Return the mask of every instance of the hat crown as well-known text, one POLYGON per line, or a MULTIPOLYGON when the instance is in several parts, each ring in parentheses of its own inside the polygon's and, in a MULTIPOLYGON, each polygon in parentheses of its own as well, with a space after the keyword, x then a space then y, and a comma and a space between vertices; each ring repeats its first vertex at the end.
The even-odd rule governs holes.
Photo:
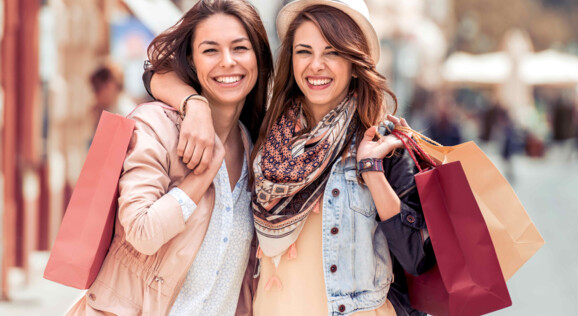
MULTIPOLYGON (((340 3, 349 7, 361 14, 368 20, 370 21, 369 11, 367 6, 364 0, 327 0, 325 1, 340 3)), ((321 5, 323 1, 320 1, 321 5)))

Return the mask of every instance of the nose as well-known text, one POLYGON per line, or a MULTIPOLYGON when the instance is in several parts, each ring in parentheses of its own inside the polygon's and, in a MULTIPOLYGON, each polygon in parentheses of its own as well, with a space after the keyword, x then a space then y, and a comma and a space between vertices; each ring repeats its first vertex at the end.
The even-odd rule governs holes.
POLYGON ((320 55, 316 55, 318 56, 313 56, 313 61, 312 59, 311 67, 314 72, 318 72, 324 69, 325 67, 325 63, 324 56, 320 55))
POLYGON ((221 61, 221 66, 224 67, 230 67, 235 65, 236 63, 236 62, 233 55, 230 50, 224 50, 223 53, 221 61))

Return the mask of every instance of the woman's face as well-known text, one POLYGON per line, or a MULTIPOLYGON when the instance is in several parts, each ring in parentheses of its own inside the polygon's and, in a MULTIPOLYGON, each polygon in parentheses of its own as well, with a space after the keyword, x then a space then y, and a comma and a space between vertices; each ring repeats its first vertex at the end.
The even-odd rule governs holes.
POLYGON ((193 61, 199 81, 202 87, 203 93, 210 101, 222 104, 238 104, 243 101, 256 84, 258 76, 258 68, 256 55, 246 32, 241 22, 234 16, 223 14, 216 14, 209 17, 198 24, 194 35, 193 46, 193 61))
POLYGON ((326 113, 335 107, 346 97, 352 76, 352 63, 340 56, 338 52, 325 40, 321 32, 313 22, 307 21, 299 26, 296 30, 293 45, 293 53, 292 58, 295 80, 305 97, 305 102, 313 112, 318 109, 326 113))

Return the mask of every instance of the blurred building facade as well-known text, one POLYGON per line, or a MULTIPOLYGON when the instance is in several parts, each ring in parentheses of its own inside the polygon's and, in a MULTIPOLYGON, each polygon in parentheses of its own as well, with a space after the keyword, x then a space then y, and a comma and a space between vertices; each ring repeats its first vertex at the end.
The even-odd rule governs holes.
POLYGON ((1 136, 2 186, 2 213, 1 290, 2 298, 9 298, 7 270, 13 266, 28 270, 28 256, 32 251, 49 249, 55 237, 72 186, 78 174, 85 156, 87 125, 85 119, 92 95, 86 79, 98 61, 109 54, 107 15, 111 0, 77 0, 73 1, 57 0, 44 1, 32 0, 3 0, 2 7, 4 14, 1 43, 1 79, 3 95, 1 136))

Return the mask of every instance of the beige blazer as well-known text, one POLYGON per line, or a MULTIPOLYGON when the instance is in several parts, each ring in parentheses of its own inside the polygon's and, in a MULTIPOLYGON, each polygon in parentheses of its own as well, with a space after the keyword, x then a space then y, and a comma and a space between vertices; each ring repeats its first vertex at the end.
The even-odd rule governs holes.
MULTIPOLYGON (((190 171, 177 155, 177 145, 181 118, 175 110, 159 102, 143 104, 130 116, 136 123, 119 182, 119 204, 113 241, 96 280, 81 299, 71 309, 66 315, 118 315, 125 316, 168 315, 205 236, 214 206, 215 193, 212 185, 205 193, 192 216, 185 223, 180 205, 176 199, 165 193, 180 184, 190 171)), ((255 260, 252 253, 241 291, 237 315, 250 315, 255 281, 252 276, 255 260)), ((247 135, 243 135, 244 142, 251 142, 247 135)))

